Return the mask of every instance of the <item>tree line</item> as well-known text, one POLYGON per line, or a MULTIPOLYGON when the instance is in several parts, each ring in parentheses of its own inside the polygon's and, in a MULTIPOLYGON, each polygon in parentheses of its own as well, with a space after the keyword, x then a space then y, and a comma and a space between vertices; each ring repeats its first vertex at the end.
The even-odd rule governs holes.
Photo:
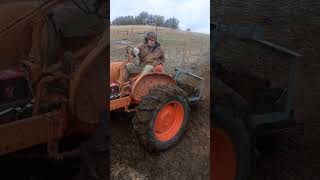
POLYGON ((158 15, 149 14, 146 12, 141 12, 139 15, 135 16, 121 16, 114 19, 111 23, 113 25, 155 25, 163 27, 173 28, 174 29, 178 29, 179 27, 179 21, 178 19, 174 17, 166 19, 165 18, 164 16, 158 15))

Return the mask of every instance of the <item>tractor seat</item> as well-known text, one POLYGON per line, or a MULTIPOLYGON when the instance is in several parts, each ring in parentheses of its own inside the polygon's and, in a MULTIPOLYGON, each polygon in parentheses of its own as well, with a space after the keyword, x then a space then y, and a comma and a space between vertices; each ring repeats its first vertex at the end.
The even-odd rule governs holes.
MULTIPOLYGON (((163 67, 162 65, 159 65, 155 67, 152 69, 152 73, 153 72, 163 73, 164 72, 163 67)), ((132 82, 136 81, 138 77, 139 77, 141 73, 134 73, 130 75, 131 77, 129 79, 130 82, 132 82)))

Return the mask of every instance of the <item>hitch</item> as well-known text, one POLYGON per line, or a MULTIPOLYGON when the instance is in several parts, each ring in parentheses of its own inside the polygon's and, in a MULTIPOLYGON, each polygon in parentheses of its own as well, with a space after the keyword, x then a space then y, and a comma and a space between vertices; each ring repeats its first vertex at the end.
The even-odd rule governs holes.
POLYGON ((190 70, 184 70, 178 67, 176 67, 175 70, 176 73, 175 73, 174 77, 173 77, 176 82, 178 81, 178 77, 184 74, 185 75, 189 76, 199 81, 200 81, 198 88, 195 89, 198 89, 198 94, 197 92, 198 96, 188 97, 188 101, 191 103, 196 103, 202 99, 204 84, 204 78, 198 76, 192 73, 193 72, 189 69, 190 70))

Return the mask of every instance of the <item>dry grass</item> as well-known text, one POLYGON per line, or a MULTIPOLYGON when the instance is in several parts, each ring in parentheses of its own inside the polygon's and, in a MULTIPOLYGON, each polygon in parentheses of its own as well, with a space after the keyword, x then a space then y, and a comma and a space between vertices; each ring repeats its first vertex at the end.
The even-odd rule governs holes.
MULTIPOLYGON (((172 73, 174 68, 181 63, 181 67, 186 68, 190 68, 199 69, 199 71, 194 71, 201 74, 198 75, 205 75, 205 73, 209 73, 209 68, 208 66, 209 62, 210 36, 207 34, 196 33, 176 30, 160 27, 158 29, 158 40, 165 51, 166 56, 165 71, 168 73, 172 73)), ((113 43, 122 40, 127 41, 129 45, 133 46, 143 41, 144 36, 143 32, 154 31, 155 33, 155 26, 133 26, 129 25, 127 26, 111 26, 110 30, 111 50, 111 62, 116 61, 122 61, 124 57, 125 53, 125 45, 116 45, 113 43)))

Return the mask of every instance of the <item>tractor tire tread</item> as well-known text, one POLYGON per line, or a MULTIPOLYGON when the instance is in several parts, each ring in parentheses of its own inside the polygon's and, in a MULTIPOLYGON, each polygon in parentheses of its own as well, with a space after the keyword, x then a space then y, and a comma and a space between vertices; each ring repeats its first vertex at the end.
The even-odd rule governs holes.
MULTIPOLYGON (((142 97, 140 105, 136 108, 136 114, 132 121, 134 130, 140 141, 140 142, 148 151, 153 152, 164 150, 175 143, 171 143, 164 145, 158 145, 160 144, 150 137, 150 122, 154 117, 154 112, 158 110, 160 104, 166 103, 169 99, 175 96, 179 96, 186 100, 187 104, 189 103, 187 99, 186 94, 182 89, 177 86, 173 85, 159 85, 154 88, 150 90, 148 95, 142 97)), ((188 126, 189 122, 189 116, 187 121, 186 126, 188 126)), ((182 127, 184 132, 186 127, 182 127)), ((190 111, 189 105, 187 111, 190 111)))

